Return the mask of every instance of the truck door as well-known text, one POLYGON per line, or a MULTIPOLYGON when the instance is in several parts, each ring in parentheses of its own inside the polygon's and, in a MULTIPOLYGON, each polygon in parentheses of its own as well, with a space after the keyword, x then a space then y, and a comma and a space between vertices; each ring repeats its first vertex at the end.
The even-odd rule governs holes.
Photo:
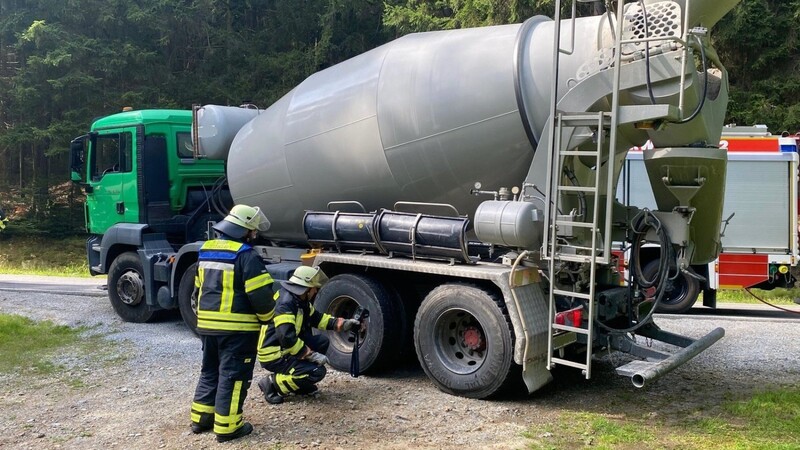
POLYGON ((88 228, 90 233, 102 234, 112 225, 122 222, 135 223, 139 222, 139 207, 137 195, 137 182, 134 151, 137 139, 137 128, 132 127, 100 130, 90 139, 89 161, 89 178, 87 183, 90 187, 86 202, 89 221, 88 228))

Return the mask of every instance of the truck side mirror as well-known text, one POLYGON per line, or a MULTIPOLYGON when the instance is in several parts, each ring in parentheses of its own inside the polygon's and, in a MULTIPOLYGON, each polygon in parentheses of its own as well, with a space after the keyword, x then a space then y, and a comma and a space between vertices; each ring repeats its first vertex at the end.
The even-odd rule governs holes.
POLYGON ((71 171, 70 178, 72 182, 79 183, 83 181, 83 175, 85 172, 85 142, 89 135, 84 135, 72 140, 70 144, 70 169, 71 171))

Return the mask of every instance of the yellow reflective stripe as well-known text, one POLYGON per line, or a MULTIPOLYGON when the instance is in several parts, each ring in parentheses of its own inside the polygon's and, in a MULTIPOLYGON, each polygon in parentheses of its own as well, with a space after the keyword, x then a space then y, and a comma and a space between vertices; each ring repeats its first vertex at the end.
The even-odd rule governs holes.
POLYGON ((296 342, 292 347, 287 350, 288 353, 292 355, 296 355, 299 351, 303 349, 305 345, 303 341, 302 340, 298 338, 296 342))
POLYGON ((237 251, 241 248, 243 244, 238 242, 227 240, 213 240, 209 241, 206 241, 201 248, 201 250, 222 250, 237 251))
POLYGON ((242 387, 242 380, 237 380, 234 385, 232 396, 230 405, 229 416, 234 417, 238 411, 238 405, 241 393, 242 387))
POLYGON ((256 315, 259 319, 262 322, 266 322, 271 321, 274 315, 274 310, 272 310, 268 313, 264 314, 256 314, 256 315))
POLYGON ((279 389, 283 394, 287 394, 294 391, 298 390, 298 386, 296 384, 293 380, 293 376, 285 374, 276 374, 276 382, 278 385, 279 389))
POLYGON ((251 323, 260 325, 258 318, 254 314, 236 313, 224 313, 213 311, 200 310, 198 313, 198 318, 213 321, 246 323, 251 323))
POLYGON ((278 300, 280 295, 280 291, 276 291, 273 296, 273 300, 276 301, 278 300))
POLYGON ((233 283, 234 279, 234 275, 233 271, 224 271, 222 274, 222 293, 221 298, 220 311, 223 312, 230 313, 232 308, 234 293, 233 283))
POLYGON ((245 291, 248 293, 267 285, 273 283, 273 279, 269 273, 265 273, 245 281, 245 291))
POLYGON ((318 328, 323 329, 327 329, 327 327, 329 322, 332 318, 332 316, 328 314, 323 314, 322 318, 320 321, 318 328))
POLYGON ((199 268, 206 269, 225 271, 234 271, 234 263, 228 263, 212 261, 200 261, 199 268))
POLYGON ((259 361, 264 362, 270 362, 279 359, 281 356, 281 351, 279 346, 268 346, 270 347, 259 348, 258 353, 258 357, 259 361))
POLYGON ((195 402, 192 402, 191 407, 191 408, 193 412, 202 413, 210 413, 214 414, 215 410, 213 405, 206 405, 195 402))
POLYGON ((295 322, 295 316, 291 314, 282 314, 274 317, 274 323, 275 327, 276 327, 283 324, 294 324, 295 322))
POLYGON ((234 331, 257 332, 260 326, 259 323, 251 324, 224 322, 202 320, 198 318, 197 327, 203 330, 228 331, 234 331))
POLYGON ((202 268, 198 268, 198 273, 196 277, 196 286, 199 290, 198 291, 196 304, 194 309, 196 314, 200 304, 200 299, 202 295, 202 289, 200 289, 204 280, 204 272, 202 268))

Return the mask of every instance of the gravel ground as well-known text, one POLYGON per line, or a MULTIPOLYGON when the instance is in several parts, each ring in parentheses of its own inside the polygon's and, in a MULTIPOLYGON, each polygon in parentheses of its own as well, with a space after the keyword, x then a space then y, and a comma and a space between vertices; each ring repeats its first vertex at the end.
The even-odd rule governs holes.
POLYGON ((697 337, 720 325, 727 335, 703 354, 660 380, 640 389, 633 388, 628 380, 614 375, 612 363, 619 361, 619 356, 606 357, 594 366, 593 379, 586 381, 574 370, 555 371, 556 381, 531 396, 513 395, 490 401, 457 398, 440 392, 428 381, 419 367, 413 363, 379 376, 354 378, 334 370, 320 383, 321 395, 312 399, 293 398, 281 405, 267 405, 254 383, 266 373, 257 366, 244 417, 256 427, 254 434, 233 444, 217 444, 211 434, 192 435, 188 427, 189 405, 199 371, 200 342, 176 319, 150 324, 128 324, 119 320, 105 297, 0 291, 0 312, 19 314, 62 324, 90 326, 89 334, 101 334, 106 345, 89 354, 56 355, 55 361, 66 368, 55 377, 0 375, 0 403, 5 419, 0 425, 0 447, 27 448, 171 448, 463 448, 522 448, 532 442, 522 434, 532 426, 555 422, 563 412, 591 411, 623 418, 647 415, 675 421, 699 411, 715 411, 725 399, 740 397, 767 387, 800 383, 800 318, 766 319, 671 316, 659 317, 658 323, 666 330, 697 337))

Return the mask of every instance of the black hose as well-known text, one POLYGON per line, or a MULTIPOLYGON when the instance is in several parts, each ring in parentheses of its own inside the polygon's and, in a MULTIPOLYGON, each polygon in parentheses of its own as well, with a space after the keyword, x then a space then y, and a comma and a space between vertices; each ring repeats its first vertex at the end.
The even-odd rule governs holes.
MULTIPOLYGON (((630 287, 635 283, 644 288, 655 287, 656 291, 655 300, 652 307, 645 317, 633 325, 626 328, 614 328, 596 320, 596 324, 610 333, 629 333, 637 330, 648 323, 663 299, 669 279, 670 263, 672 259, 672 244, 668 234, 657 217, 645 208, 637 214, 632 221, 633 240, 630 265, 632 269, 628 281, 630 287), (647 233, 650 229, 654 229, 659 238, 661 249, 659 268, 653 280, 647 280, 642 273, 641 264, 641 252, 642 244, 647 233)), ((629 296, 629 311, 632 311, 633 305, 631 296, 629 296)))
POLYGON ((703 92, 700 101, 694 111, 690 116, 680 120, 671 122, 677 124, 684 124, 689 122, 695 118, 700 112, 704 106, 708 90, 708 66, 704 47, 702 41, 696 35, 692 35, 698 42, 700 49, 704 79, 703 92))
MULTIPOLYGON (((653 93, 651 75, 649 42, 645 40, 645 48, 646 80, 647 91, 652 104, 655 105, 656 101, 653 93)), ((640 0, 639 3, 642 10, 643 19, 644 25, 645 39, 649 38, 649 33, 648 16, 644 1, 640 0)))

